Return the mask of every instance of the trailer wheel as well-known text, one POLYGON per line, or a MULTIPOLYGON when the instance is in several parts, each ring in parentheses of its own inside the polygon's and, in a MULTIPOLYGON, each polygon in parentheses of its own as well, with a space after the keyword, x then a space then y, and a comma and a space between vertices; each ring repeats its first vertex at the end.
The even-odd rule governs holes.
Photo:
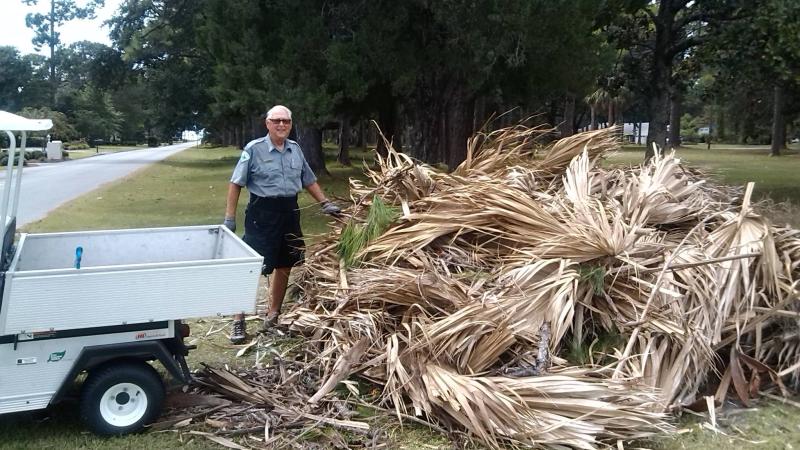
POLYGON ((91 372, 84 385, 81 396, 81 417, 89 429, 100 435, 120 435, 137 431, 145 425, 154 421, 159 416, 165 395, 162 379, 152 367, 146 363, 126 362, 104 366, 91 372))

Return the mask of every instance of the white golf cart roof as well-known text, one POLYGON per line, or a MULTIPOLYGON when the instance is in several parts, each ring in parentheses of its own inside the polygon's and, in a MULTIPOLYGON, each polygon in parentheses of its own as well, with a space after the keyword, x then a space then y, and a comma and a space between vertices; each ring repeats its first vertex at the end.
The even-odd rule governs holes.
POLYGON ((28 132, 35 131, 45 131, 54 127, 51 119, 30 119, 0 110, 0 132, 5 132, 9 140, 8 159, 3 187, 2 200, 0 200, 0 222, 2 222, 2 234, 0 234, 0 266, 5 266, 7 262, 8 252, 13 243, 16 224, 16 214, 19 203, 21 184, 21 174, 24 161, 25 144, 28 132), (22 137, 20 151, 20 157, 16 158, 17 150, 17 144, 15 132, 20 132, 22 137))
POLYGON ((53 125, 51 119, 30 119, 4 111, 0 111, 0 130, 9 131, 42 131, 50 129, 53 125))

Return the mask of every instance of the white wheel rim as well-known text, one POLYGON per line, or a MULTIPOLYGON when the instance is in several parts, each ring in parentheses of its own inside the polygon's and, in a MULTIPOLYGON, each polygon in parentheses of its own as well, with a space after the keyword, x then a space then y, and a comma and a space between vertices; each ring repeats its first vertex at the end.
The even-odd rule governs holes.
POLYGON ((120 383, 110 387, 102 396, 99 405, 101 414, 103 418, 108 424, 118 427, 126 427, 135 424, 143 418, 146 412, 148 404, 147 394, 140 386, 130 383, 120 383))

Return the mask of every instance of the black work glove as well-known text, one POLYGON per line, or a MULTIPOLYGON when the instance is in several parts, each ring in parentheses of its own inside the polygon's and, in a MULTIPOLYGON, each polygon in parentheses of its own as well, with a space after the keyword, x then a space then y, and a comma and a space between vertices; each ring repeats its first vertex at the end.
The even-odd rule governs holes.
POLYGON ((341 215, 341 209, 336 205, 332 202, 326 199, 321 205, 322 210, 325 214, 333 216, 337 216, 341 215))
POLYGON ((236 230, 236 221, 234 217, 225 217, 224 222, 223 220, 223 225, 229 229, 233 232, 237 231, 236 230))

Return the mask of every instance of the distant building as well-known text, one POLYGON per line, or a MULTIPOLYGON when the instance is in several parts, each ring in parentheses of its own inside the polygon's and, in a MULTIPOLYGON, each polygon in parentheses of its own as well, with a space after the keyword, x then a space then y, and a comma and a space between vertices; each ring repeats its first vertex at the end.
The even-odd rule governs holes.
POLYGON ((625 142, 644 145, 646 143, 649 129, 649 122, 643 122, 639 123, 623 123, 623 138, 625 142))
POLYGON ((202 140, 204 132, 204 130, 200 130, 199 132, 196 132, 192 130, 184 130, 181 135, 181 139, 185 141, 193 141, 202 140))

